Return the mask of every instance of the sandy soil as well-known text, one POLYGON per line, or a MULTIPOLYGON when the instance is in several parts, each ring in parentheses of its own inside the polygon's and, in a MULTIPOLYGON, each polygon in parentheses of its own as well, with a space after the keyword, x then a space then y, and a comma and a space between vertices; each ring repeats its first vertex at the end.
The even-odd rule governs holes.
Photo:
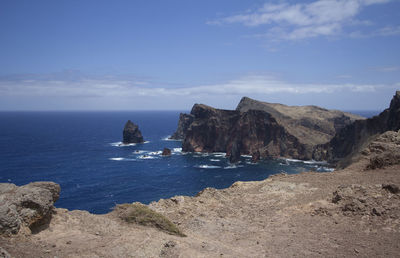
POLYGON ((56 209, 50 224, 30 235, 20 235, 9 238, 0 238, 0 245, 14 257, 347 257, 351 256, 370 257, 400 257, 400 193, 391 190, 400 184, 400 165, 392 166, 382 169, 364 171, 367 161, 361 161, 344 170, 327 173, 319 173, 309 172, 296 175, 275 175, 263 181, 253 182, 237 182, 229 188, 221 190, 205 189, 195 197, 180 196, 152 203, 148 207, 163 214, 181 228, 187 237, 173 236, 153 228, 122 222, 114 212, 104 215, 94 215, 84 211, 70 211, 63 209, 56 209), (392 188, 381 188, 387 184, 391 184, 392 188))

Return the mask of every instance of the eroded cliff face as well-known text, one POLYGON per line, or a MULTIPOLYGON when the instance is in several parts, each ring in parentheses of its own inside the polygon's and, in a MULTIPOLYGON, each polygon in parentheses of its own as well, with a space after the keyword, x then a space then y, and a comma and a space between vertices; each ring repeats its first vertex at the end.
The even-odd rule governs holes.
POLYGON ((193 121, 194 117, 190 114, 180 113, 177 129, 174 134, 170 137, 170 139, 177 140, 182 140, 185 138, 186 132, 188 128, 193 121))
POLYGON ((400 91, 397 91, 391 101, 389 108, 380 113, 378 116, 364 120, 359 120, 346 126, 335 135, 329 143, 316 146, 312 157, 317 160, 326 160, 332 163, 338 163, 339 167, 344 167, 350 164, 359 157, 360 152, 372 141, 379 135, 387 131, 398 131, 400 128, 400 91))
POLYGON ((241 154, 252 155, 259 155, 264 158, 271 157, 287 156, 299 159, 309 159, 311 153, 304 144, 300 143, 297 138, 287 132, 269 113, 258 110, 250 110, 246 112, 233 111, 229 110, 218 110, 205 105, 200 105, 196 104, 193 108, 191 113, 194 117, 194 121, 188 129, 182 146, 183 151, 192 152, 226 152, 229 157, 231 162, 235 162, 239 160, 241 154))
POLYGON ((181 114, 177 131, 174 135, 183 136, 182 150, 188 152, 226 152, 232 162, 236 162, 240 159, 240 155, 252 155, 257 158, 284 157, 299 159, 312 159, 313 147, 318 144, 325 143, 331 139, 337 131, 361 117, 338 111, 331 111, 312 106, 302 107, 291 107, 283 105, 260 102, 244 97, 239 104, 236 110, 225 110, 217 109, 201 104, 194 104, 190 115, 181 114))

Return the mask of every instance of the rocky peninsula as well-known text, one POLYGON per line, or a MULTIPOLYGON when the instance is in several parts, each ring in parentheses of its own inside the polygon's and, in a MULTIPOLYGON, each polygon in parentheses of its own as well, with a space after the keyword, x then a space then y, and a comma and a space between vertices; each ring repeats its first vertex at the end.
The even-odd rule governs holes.
POLYGON ((315 146, 329 142, 341 129, 357 120, 364 120, 359 116, 335 110, 329 110, 314 106, 289 106, 257 101, 244 96, 235 110, 225 110, 217 109, 201 104, 195 104, 189 114, 181 114, 176 131, 171 138, 183 140, 182 149, 187 152, 226 152, 232 162, 237 162, 241 155, 251 155, 263 158, 271 158, 282 157, 306 160, 312 159, 315 146))
MULTIPOLYGON (((261 181, 251 182, 236 182, 230 188, 219 190, 207 188, 193 197, 178 196, 144 205, 138 203, 118 205, 111 213, 97 216, 81 210, 70 211, 52 206, 60 190, 55 183, 35 183, 20 187, 10 184, 0 184, 0 254, 4 257, 200 257, 397 257, 400 252, 400 132, 396 130, 376 131, 369 126, 378 118, 380 128, 396 129, 399 122, 397 102, 400 95, 398 91, 387 110, 370 120, 337 123, 345 126, 327 143, 315 146, 327 146, 332 149, 325 153, 336 153, 335 145, 330 142, 349 131, 353 135, 369 135, 358 139, 359 144, 350 144, 357 155, 346 168, 329 173, 306 172, 294 175, 278 174, 261 181)), ((193 114, 195 126, 213 125, 217 126, 229 124, 235 119, 244 128, 250 124, 264 123, 273 128, 276 135, 295 137, 299 143, 305 144, 302 138, 292 134, 282 120, 253 109, 244 112, 230 111, 218 111, 198 104, 193 114), (204 124, 203 117, 214 117, 218 119, 221 114, 227 115, 222 122, 211 121, 204 124)), ((184 136, 195 140, 192 123, 184 136)), ((193 145, 193 148, 213 149, 211 145, 193 145)), ((323 138, 323 132, 320 128, 315 133, 323 138)), ((217 139, 223 143, 224 138, 217 134, 217 139)), ((262 131, 253 134, 257 136, 266 134, 262 131)))

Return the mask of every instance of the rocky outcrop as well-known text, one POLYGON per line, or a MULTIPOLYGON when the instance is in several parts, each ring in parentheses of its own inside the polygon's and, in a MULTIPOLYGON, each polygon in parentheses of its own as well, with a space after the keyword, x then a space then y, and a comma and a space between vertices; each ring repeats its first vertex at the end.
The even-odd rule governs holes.
POLYGON ((17 234, 22 228, 27 229, 34 230, 43 224, 51 217, 51 213, 54 207, 53 203, 59 199, 60 187, 58 184, 51 182, 35 182, 19 187, 13 184, 3 183, 0 184, 0 234, 10 235, 11 234, 17 234))
POLYGON ((387 131, 398 131, 400 128, 400 91, 397 91, 390 103, 390 107, 382 112, 377 116, 364 120, 358 120, 346 126, 335 135, 330 142, 317 146, 314 151, 313 156, 315 160, 326 160, 332 163, 336 163, 341 167, 345 167, 358 159, 362 150, 379 135, 387 131))
POLYGON ((305 145, 301 144, 294 136, 290 134, 267 112, 256 110, 250 110, 246 112, 242 112, 231 110, 223 110, 215 109, 206 105, 196 104, 190 113, 194 116, 194 120, 186 132, 186 136, 182 145, 182 150, 188 152, 226 152, 231 162, 237 162, 242 154, 252 155, 254 153, 259 152, 262 157, 268 157, 289 156, 294 158, 305 159, 310 158, 305 145))
POLYGON ((289 106, 281 104, 263 102, 251 99, 247 97, 243 97, 235 110, 242 112, 245 112, 249 110, 260 110, 268 113, 275 118, 278 123, 284 127, 287 131, 298 139, 301 143, 309 145, 323 144, 331 140, 334 135, 344 127, 350 124, 356 120, 364 119, 363 117, 349 113, 336 110, 329 110, 315 106, 289 106))
POLYGON ((225 110, 217 109, 201 104, 195 104, 192 109, 190 115, 181 114, 177 132, 183 137, 182 150, 188 152, 226 152, 231 162, 236 162, 240 159, 240 155, 255 155, 256 159, 270 157, 287 157, 299 159, 311 159, 314 145, 328 142, 337 131, 361 117, 338 111, 331 111, 314 106, 298 107, 293 107, 256 101, 244 96, 235 110, 225 110))
POLYGON ((123 142, 124 144, 135 143, 143 143, 144 141, 143 137, 140 130, 139 131, 138 125, 134 124, 131 120, 128 120, 124 127, 123 132, 123 142))
POLYGON ((378 137, 369 144, 368 147, 361 152, 361 155, 369 157, 369 162, 366 169, 373 169, 382 168, 393 165, 400 164, 400 132, 388 131, 378 137))
POLYGON ((161 155, 164 156, 171 156, 171 152, 172 153, 170 149, 168 148, 164 148, 161 155))
POLYGON ((182 140, 185 138, 185 134, 188 128, 193 121, 194 117, 190 114, 187 114, 181 113, 179 119, 177 129, 174 134, 170 137, 170 139, 177 140, 182 140))

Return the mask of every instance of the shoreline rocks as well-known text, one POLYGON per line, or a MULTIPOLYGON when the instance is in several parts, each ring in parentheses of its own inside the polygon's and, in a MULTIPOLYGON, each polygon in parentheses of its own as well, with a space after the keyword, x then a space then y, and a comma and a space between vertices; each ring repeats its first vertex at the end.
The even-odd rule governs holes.
POLYGON ((128 120, 124 127, 123 132, 123 144, 138 143, 143 143, 144 141, 141 131, 139 129, 138 125, 134 124, 131 120, 128 120))
POLYGON ((172 153, 170 149, 168 148, 164 148, 161 155, 164 156, 171 156, 172 153))

